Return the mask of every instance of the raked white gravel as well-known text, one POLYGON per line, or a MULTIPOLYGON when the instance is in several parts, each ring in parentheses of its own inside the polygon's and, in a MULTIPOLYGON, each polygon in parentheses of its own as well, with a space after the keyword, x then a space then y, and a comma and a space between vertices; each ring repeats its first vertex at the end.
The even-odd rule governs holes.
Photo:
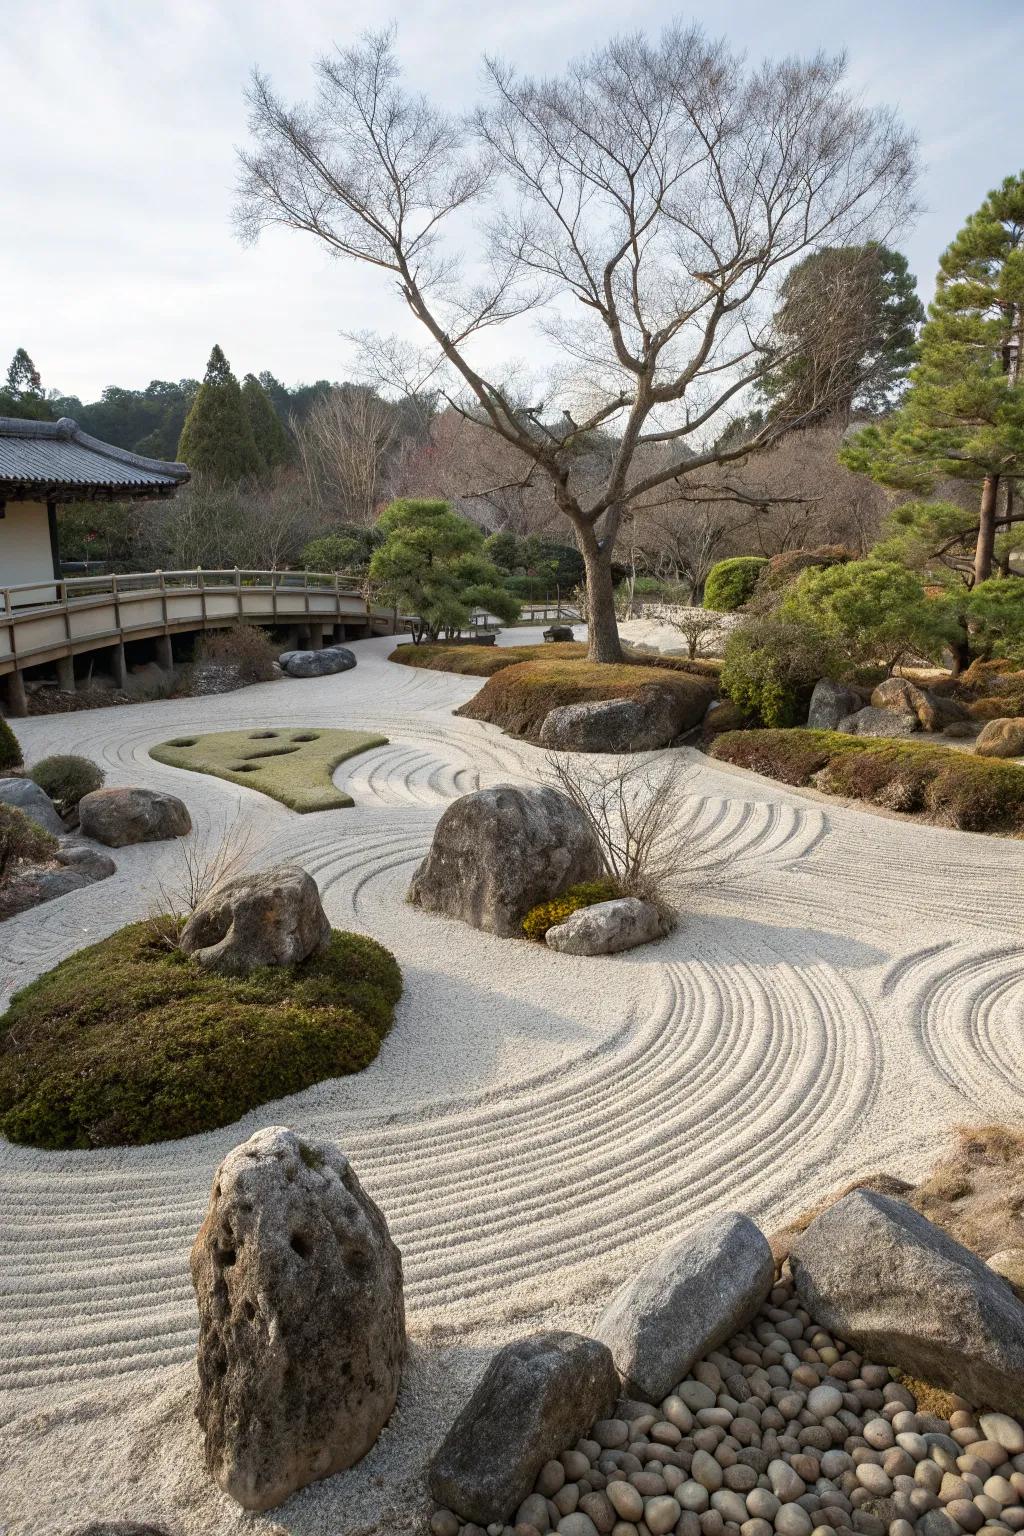
MULTIPOLYGON (((544 754, 452 712, 480 682, 388 663, 389 640, 357 643, 358 669, 325 679, 280 681, 229 694, 16 722, 29 761, 58 750, 84 752, 103 764, 110 784, 144 784, 178 793, 210 835, 242 818, 260 862, 294 858, 316 877, 332 922, 379 938, 400 959, 406 988, 393 1031, 370 1069, 266 1106, 218 1132, 153 1147, 53 1154, 0 1144, 0 1527, 9 1536, 65 1531, 89 1517, 153 1520, 180 1536, 283 1528, 307 1536, 415 1531, 423 1465, 495 1344, 545 1323, 587 1328, 612 1286, 696 1219, 716 1209, 741 1208, 766 1227, 852 1175, 877 1167, 912 1175, 924 1169, 956 1122, 1019 1116, 1024 1102, 1022 1003, 1024 844, 949 832, 822 802, 692 754, 681 926, 665 943, 607 959, 581 959, 489 935, 407 908, 403 893, 447 801, 478 786, 543 776, 544 754), (376 1448, 357 1469, 306 1490, 266 1517, 245 1516, 207 1481, 189 1408, 196 1316, 186 1262, 218 1160, 259 1126, 278 1123, 339 1142, 385 1213, 404 1257, 412 1356, 398 1412, 376 1448), (178 733, 250 725, 366 727, 391 741, 337 770, 357 808, 300 817, 255 792, 155 763, 147 748, 178 733)), ((72 951, 145 914, 178 857, 167 843, 119 850, 115 877, 0 925, 0 993, 7 994, 72 951)), ((506 644, 537 637, 507 630, 506 644)))

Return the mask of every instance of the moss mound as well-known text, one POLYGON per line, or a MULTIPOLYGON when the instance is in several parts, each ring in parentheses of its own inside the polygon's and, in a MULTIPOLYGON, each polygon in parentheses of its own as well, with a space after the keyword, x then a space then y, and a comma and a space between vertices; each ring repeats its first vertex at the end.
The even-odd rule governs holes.
POLYGON ((568 888, 558 896, 531 909, 522 922, 523 933, 532 940, 543 941, 549 928, 557 925, 564 921, 576 911, 617 897, 621 894, 615 882, 609 879, 579 883, 568 888))
POLYGON ((888 809, 918 815, 933 823, 963 830, 1017 834, 1024 832, 1024 773, 1013 764, 978 757, 933 744, 890 740, 868 740, 831 732, 797 729, 730 732, 717 738, 711 748, 711 755, 789 784, 813 786, 825 792, 861 800, 888 809))
POLYGON ((156 925, 143 921, 73 955, 18 993, 0 1022, 0 1129, 10 1140, 47 1148, 135 1145, 186 1136, 228 1124, 252 1108, 329 1078, 362 1070, 376 1057, 403 986, 394 956, 371 939, 335 931, 324 952, 292 968, 265 968, 243 979, 209 973, 161 940, 156 925))
POLYGON ((587 647, 581 643, 552 643, 537 645, 510 646, 423 644, 402 644, 390 653, 389 660, 410 667, 444 671, 462 675, 488 677, 499 671, 524 661, 539 659, 585 659, 587 647))
POLYGON ((150 755, 160 762, 214 776, 263 792, 300 814, 354 805, 351 797, 334 786, 332 771, 342 762, 359 753, 387 743, 387 737, 342 729, 303 730, 265 728, 177 737, 150 748, 150 755))
POLYGON ((29 776, 55 803, 61 816, 69 814, 84 796, 102 787, 105 780, 105 773, 91 760, 74 754, 58 754, 42 759, 31 768, 29 776))
POLYGON ((617 698, 633 698, 643 701, 654 689, 669 690, 682 705, 683 731, 699 724, 716 692, 713 682, 678 668, 633 662, 614 664, 545 659, 522 662, 493 674, 477 695, 455 713, 496 724, 513 736, 536 739, 546 715, 555 707, 578 702, 594 702, 617 698))

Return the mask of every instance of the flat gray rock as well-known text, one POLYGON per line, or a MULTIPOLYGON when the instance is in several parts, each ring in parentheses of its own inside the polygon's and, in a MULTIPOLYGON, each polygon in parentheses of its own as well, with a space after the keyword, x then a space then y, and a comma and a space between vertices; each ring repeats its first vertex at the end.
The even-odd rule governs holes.
POLYGON ((844 717, 835 728, 841 733, 878 738, 902 737, 916 732, 921 728, 916 714, 903 712, 887 707, 866 706, 844 717))
POLYGON ((191 1269, 199 1310, 197 1418, 204 1432, 206 1465, 219 1487, 249 1511, 273 1508, 299 1488, 353 1465, 371 1448, 394 1408, 406 1351, 401 1259, 381 1211, 363 1190, 346 1157, 332 1144, 313 1143, 278 1125, 260 1131, 226 1156, 216 1173, 206 1217, 192 1247, 191 1269))
POLYGON ((55 836, 61 836, 65 831, 65 826, 49 796, 30 779, 19 777, 0 778, 0 803, 5 803, 19 809, 46 831, 55 836))
POLYGON ((279 663, 287 676, 297 678, 309 678, 330 675, 353 669, 357 664, 357 659, 350 649, 340 645, 325 647, 319 650, 299 650, 287 651, 278 656, 279 663))
POLYGON ((695 1228, 659 1254, 613 1296, 594 1329, 595 1337, 609 1345, 625 1389, 643 1402, 661 1403, 689 1372, 694 1362, 746 1325, 768 1295, 774 1279, 774 1262, 769 1244, 758 1228, 741 1213, 722 1213, 695 1228))
POLYGON ((262 966, 295 966, 326 945, 332 932, 314 879, 298 865, 282 865, 266 870, 244 874, 215 889, 191 914, 180 936, 181 949, 206 968, 226 974, 245 975, 262 966))
POLYGON ((575 912, 563 922, 547 930, 546 941, 548 946, 562 953, 589 956, 614 954, 663 938, 670 928, 655 904, 632 897, 625 897, 598 903, 575 912))
POLYGON ((564 705, 550 711, 541 725, 540 744, 553 750, 618 753, 658 749, 668 744, 686 728, 686 713, 678 698, 665 689, 652 688, 643 699, 622 698, 564 705))
POLYGON ((827 678, 817 681, 811 697, 807 724, 810 729, 836 730, 844 719, 860 710, 864 704, 861 697, 852 690, 827 678))
POLYGON ((816 1321, 871 1358, 948 1388, 972 1402, 1019 1416, 1024 1412, 1024 1307, 1008 1283, 983 1261, 903 1201, 862 1189, 852 1192, 820 1215, 793 1244, 791 1264, 799 1296, 816 1321))
POLYGON ((509 1521, 531 1490, 540 1468, 580 1438, 595 1421, 609 1416, 619 1385, 609 1349, 594 1340, 571 1332, 551 1331, 511 1343, 498 1352, 434 1458, 430 1478, 431 1491, 438 1503, 466 1519, 483 1525, 509 1521))
POLYGON ((79 803, 79 826, 82 834, 107 846, 116 847, 183 836, 191 830, 191 820, 185 804, 173 795, 144 788, 131 787, 127 788, 101 788, 83 797, 79 803))
POLYGON ((568 797, 550 787, 501 785, 462 796, 448 807, 437 824, 429 853, 413 876, 407 899, 425 910, 457 918, 477 928, 507 936, 521 936, 521 920, 532 907, 553 898, 572 885, 602 877, 604 871, 597 840, 581 812, 568 797))

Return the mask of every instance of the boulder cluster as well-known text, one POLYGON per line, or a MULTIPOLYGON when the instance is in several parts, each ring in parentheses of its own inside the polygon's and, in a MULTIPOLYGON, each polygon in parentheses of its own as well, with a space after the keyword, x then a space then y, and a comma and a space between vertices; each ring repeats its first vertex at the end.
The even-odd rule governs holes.
POLYGON ((959 734, 968 722, 967 710, 956 701, 917 686, 907 678, 889 677, 873 689, 869 704, 857 691, 827 679, 819 680, 812 695, 807 723, 812 729, 833 730, 846 734, 879 737, 900 737, 920 731, 959 734))
POLYGON ((510 1346, 497 1357, 434 1461, 432 1536, 831 1536, 848 1530, 862 1536, 996 1536, 1024 1529, 1024 1307, 1002 1277, 902 1202, 859 1189, 823 1213, 795 1243, 788 1269, 777 1277, 767 1241, 743 1216, 717 1217, 661 1255, 614 1296, 589 1341, 557 1349, 560 1393, 536 1382, 529 1433, 514 1390, 501 1409, 497 1386, 519 1376, 517 1361, 529 1352, 535 1376, 551 1351, 547 1336, 510 1346), (566 1419, 566 1362, 576 1360, 585 1379, 573 1401, 601 1407, 582 1434, 557 1437, 566 1419), (939 1415, 920 1405, 901 1373, 946 1385, 939 1415), (607 1348, 623 1394, 607 1409, 608 1384, 594 1347, 607 1348), (541 1407, 555 1397, 559 1414, 541 1407))

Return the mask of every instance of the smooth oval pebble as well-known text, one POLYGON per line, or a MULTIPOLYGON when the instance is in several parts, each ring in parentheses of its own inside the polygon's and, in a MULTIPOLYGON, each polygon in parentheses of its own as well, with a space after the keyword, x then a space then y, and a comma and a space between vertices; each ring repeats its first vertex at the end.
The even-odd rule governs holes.
POLYGON ((665 1536, 674 1530, 682 1512, 678 1503, 674 1497, 666 1495, 650 1499, 645 1503, 643 1518, 652 1536, 665 1536))
POLYGON ((747 1508, 751 1516, 763 1519, 769 1522, 773 1521, 780 1507, 780 1502, 776 1496, 767 1489, 758 1486, 750 1492, 746 1497, 747 1508))
POLYGON ((709 1508, 711 1495, 708 1490, 703 1484, 691 1479, 680 1484, 674 1491, 674 1495, 684 1510, 688 1510, 700 1514, 709 1508))
POLYGON ((560 1536, 600 1536, 596 1526, 588 1516, 580 1512, 576 1511, 560 1519, 556 1529, 560 1536))
POLYGON ((881 1467, 873 1463, 867 1462, 858 1465, 856 1473, 858 1481, 874 1497, 888 1497, 892 1492, 892 1484, 891 1480, 881 1467))
POLYGON ((971 1500, 951 1500, 945 1507, 946 1513, 950 1515, 965 1532, 972 1533, 978 1532, 985 1521, 985 1517, 982 1512, 971 1500))
POLYGON ((813 1523, 808 1512, 795 1502, 781 1505, 775 1517, 774 1527, 779 1536, 809 1536, 813 1528, 813 1523))
POLYGON ((978 1420, 979 1426, 985 1439, 996 1442, 1011 1456, 1024 1453, 1024 1428, 1014 1419, 1008 1415, 996 1412, 981 1413, 978 1420))
POLYGON ((544 1464, 537 1476, 535 1484, 535 1491, 547 1498, 552 1498, 564 1485, 566 1481, 565 1469, 560 1461, 552 1459, 544 1464))
POLYGON ((643 1518, 644 1501, 640 1493, 629 1483, 616 1480, 608 1483, 605 1490, 608 1498, 616 1512, 623 1520, 636 1522, 643 1518))
POLYGON ((1013 1506, 1017 1501, 1017 1495, 1009 1481, 1001 1476, 992 1476, 985 1481, 982 1489, 986 1496, 996 1501, 1002 1506, 1013 1506))
POLYGON ((690 1471, 693 1479, 704 1486, 710 1492, 714 1492, 721 1488, 723 1481, 723 1469, 720 1463, 704 1449, 697 1449, 693 1455, 690 1471))
POLYGON ((446 1509, 438 1509, 431 1519, 430 1530, 433 1536, 458 1536, 460 1529, 460 1523, 457 1517, 450 1511, 446 1509))
POLYGON ((618 1419, 598 1420, 594 1425, 592 1432, 593 1438, 603 1447, 607 1449, 616 1449, 626 1445, 629 1440, 629 1426, 625 1421, 618 1419))
POLYGON ((711 1495, 711 1506, 719 1511, 727 1522, 731 1522, 737 1525, 743 1524, 748 1519, 748 1509, 742 1496, 738 1493, 728 1489, 723 1489, 711 1495))
POLYGON ((843 1394, 836 1388, 824 1384, 819 1386, 812 1388, 807 1397, 807 1406, 811 1413, 821 1419, 835 1414, 843 1405, 843 1394))

